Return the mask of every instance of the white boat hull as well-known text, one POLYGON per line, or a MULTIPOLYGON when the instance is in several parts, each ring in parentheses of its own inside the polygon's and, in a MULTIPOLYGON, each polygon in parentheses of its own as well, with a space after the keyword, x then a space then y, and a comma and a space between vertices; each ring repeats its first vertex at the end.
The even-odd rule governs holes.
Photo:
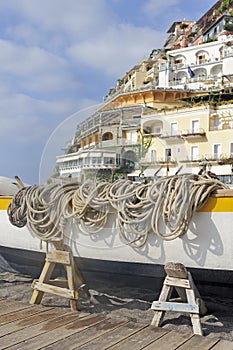
MULTIPOLYGON (((168 261, 179 262, 190 268, 201 282, 232 284, 233 270, 233 246, 232 242, 233 232, 232 224, 233 220, 233 197, 229 198, 210 198, 206 206, 199 212, 195 213, 187 233, 180 238, 170 241, 163 240, 151 232, 146 243, 142 248, 133 248, 122 242, 119 236, 117 222, 113 220, 105 229, 98 233, 90 235, 83 234, 72 220, 67 227, 64 234, 65 243, 68 244, 78 262, 80 270, 88 277, 90 273, 94 271, 95 277, 100 277, 104 274, 106 275, 115 274, 115 276, 125 275, 127 281, 132 281, 135 277, 146 278, 163 277, 163 266, 168 261)), ((31 273, 34 267, 34 274, 40 272, 44 261, 45 243, 41 249, 39 240, 26 227, 18 228, 10 224, 6 210, 0 210, 0 252, 2 256, 13 268, 25 273, 31 273)))

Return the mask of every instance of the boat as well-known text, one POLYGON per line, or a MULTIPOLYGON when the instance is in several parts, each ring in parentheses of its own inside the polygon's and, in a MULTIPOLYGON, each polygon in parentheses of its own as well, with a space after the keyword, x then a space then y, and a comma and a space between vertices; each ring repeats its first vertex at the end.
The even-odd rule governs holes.
MULTIPOLYGON (((86 183, 90 179, 94 182, 105 179, 111 180, 134 179, 134 185, 140 186, 142 182, 162 181, 163 178, 174 176, 178 173, 182 176, 186 173, 203 174, 210 170, 229 186, 233 184, 233 144, 232 140, 233 92, 232 62, 233 58, 233 40, 232 31, 221 30, 232 19, 232 15, 219 12, 216 18, 216 11, 220 6, 218 1, 200 20, 194 23, 188 21, 174 22, 169 31, 169 38, 162 49, 152 51, 148 59, 135 66, 121 79, 117 81, 115 88, 110 90, 103 103, 92 115, 78 125, 73 140, 67 147, 65 154, 57 157, 57 176, 49 180, 65 182, 67 185, 76 180, 79 184, 86 183), (206 18, 210 20, 207 27, 206 18)), ((149 234, 145 244, 141 247, 120 239, 117 215, 113 215, 105 228, 91 234, 86 234, 71 220, 64 233, 65 242, 70 248, 85 279, 90 286, 98 280, 104 283, 111 281, 122 285, 147 286, 158 289, 164 276, 164 263, 171 261, 180 262, 190 269, 198 285, 211 292, 220 288, 221 296, 226 292, 232 293, 233 269, 232 223, 233 217, 233 189, 226 188, 215 191, 204 205, 195 212, 185 234, 173 240, 166 240, 153 234, 149 234)), ((4 192, 0 198, 0 267, 7 265, 19 272, 32 274, 38 276, 44 264, 46 249, 45 243, 40 248, 40 241, 26 225, 21 229, 10 224, 6 208, 12 202, 13 194, 4 192)))
MULTIPOLYGON (((76 260, 79 269, 83 275, 84 279, 90 287, 98 283, 108 283, 113 280, 115 285, 143 286, 159 290, 164 276, 164 265, 168 262, 180 262, 190 269, 199 287, 205 291, 229 295, 232 291, 233 263, 232 226, 233 214, 233 189, 222 189, 215 192, 201 208, 195 212, 187 232, 183 235, 173 240, 165 240, 153 234, 149 234, 145 244, 141 246, 133 245, 121 239, 119 232, 119 226, 115 214, 110 214, 111 218, 101 230, 88 234, 80 229, 80 225, 76 225, 72 219, 63 231, 65 243, 71 250, 76 260)), ((19 228, 14 226, 10 223, 7 211, 8 206, 12 201, 12 196, 0 196, 0 268, 7 266, 14 271, 38 277, 42 269, 45 260, 46 244, 40 245, 40 241, 28 227, 19 228)))

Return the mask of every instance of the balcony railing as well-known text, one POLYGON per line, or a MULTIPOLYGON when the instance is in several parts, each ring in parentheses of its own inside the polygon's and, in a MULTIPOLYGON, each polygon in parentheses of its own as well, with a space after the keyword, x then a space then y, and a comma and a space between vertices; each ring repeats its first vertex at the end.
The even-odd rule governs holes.
POLYGON ((183 130, 182 129, 181 136, 186 138, 190 137, 194 138, 192 137, 204 137, 206 134, 205 130, 201 128, 196 128, 198 129, 193 129, 189 130, 187 129, 183 130))
POLYGON ((153 165, 157 165, 172 164, 176 164, 177 162, 173 158, 169 157, 169 159, 167 159, 160 157, 162 158, 156 158, 158 159, 153 158, 149 159, 150 158, 141 158, 140 163, 145 166, 149 166, 153 164, 153 165))
POLYGON ((134 119, 130 118, 132 119, 127 119, 122 121, 122 125, 121 123, 122 128, 136 127, 140 127, 141 123, 141 119, 140 118, 134 119))
MULTIPOLYGON (((180 70, 187 69, 190 65, 193 70, 193 68, 197 68, 201 65, 211 64, 215 64, 222 61, 222 58, 216 57, 214 57, 214 58, 198 60, 194 63, 188 64, 185 62, 177 64, 175 64, 171 65, 170 70, 172 71, 176 70, 180 70)), ((162 70, 166 69, 166 65, 164 64, 160 66, 160 70, 162 70)))
POLYGON ((211 154, 205 154, 192 156, 191 154, 190 158, 188 155, 185 159, 179 161, 182 163, 192 163, 190 162, 197 163, 201 163, 206 159, 208 163, 215 162, 216 162, 220 164, 223 164, 228 162, 230 165, 233 160, 233 154, 219 153, 215 153, 211 154))
POLYGON ((136 141, 124 138, 118 138, 116 141, 116 139, 101 141, 99 144, 99 148, 111 147, 120 146, 131 146, 138 145, 141 143, 138 141, 136 141))
POLYGON ((222 123, 221 125, 216 125, 210 126, 210 129, 208 130, 213 131, 217 131, 222 130, 233 129, 233 123, 231 122, 224 122, 226 123, 222 123))
POLYGON ((179 131, 177 132, 172 132, 168 133, 168 132, 161 135, 160 134, 160 138, 165 139, 175 139, 173 140, 178 139, 182 138, 181 137, 181 132, 179 131))

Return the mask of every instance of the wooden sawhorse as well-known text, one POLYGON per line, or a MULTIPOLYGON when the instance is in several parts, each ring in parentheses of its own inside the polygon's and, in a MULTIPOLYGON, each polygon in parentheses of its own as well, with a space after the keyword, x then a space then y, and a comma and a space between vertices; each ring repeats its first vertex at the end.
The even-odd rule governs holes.
POLYGON ((59 247, 59 248, 46 253, 46 257, 44 266, 41 273, 40 277, 32 282, 32 287, 34 290, 29 304, 40 304, 45 291, 60 296, 65 297, 70 299, 70 306, 72 311, 77 311, 78 292, 86 286, 83 281, 82 277, 78 270, 71 252, 65 250, 61 250, 62 243, 58 244, 58 242, 53 242, 55 248, 59 247), (60 279, 50 279, 56 264, 60 264, 64 265, 67 275, 67 280, 60 279))
POLYGON ((152 326, 159 326, 163 320, 166 311, 170 311, 190 314, 194 334, 203 335, 200 320, 200 314, 203 315, 207 312, 204 302, 201 298, 199 293, 194 283, 190 272, 188 272, 184 265, 179 263, 174 263, 170 262, 165 265, 165 270, 167 275, 164 281, 163 285, 158 301, 153 301, 151 308, 156 311, 151 323, 152 326), (175 302, 169 301, 173 290, 175 288, 182 302, 175 302))

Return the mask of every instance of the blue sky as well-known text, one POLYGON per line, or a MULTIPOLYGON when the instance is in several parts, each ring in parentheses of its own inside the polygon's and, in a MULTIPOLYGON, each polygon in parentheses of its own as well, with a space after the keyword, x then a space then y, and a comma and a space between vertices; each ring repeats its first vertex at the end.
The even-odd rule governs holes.
POLYGON ((110 88, 114 87, 117 79, 123 77, 126 71, 148 57, 152 49, 162 47, 167 36, 166 32, 174 21, 199 19, 216 1, 212 0, 168 0, 161 2, 157 0, 7 0, 0 0, 0 152, 1 168, 0 175, 11 177, 17 175, 26 183, 44 182, 51 173, 55 165, 55 155, 62 154, 62 150, 74 134, 76 125, 94 111, 93 106, 100 104, 110 88))

